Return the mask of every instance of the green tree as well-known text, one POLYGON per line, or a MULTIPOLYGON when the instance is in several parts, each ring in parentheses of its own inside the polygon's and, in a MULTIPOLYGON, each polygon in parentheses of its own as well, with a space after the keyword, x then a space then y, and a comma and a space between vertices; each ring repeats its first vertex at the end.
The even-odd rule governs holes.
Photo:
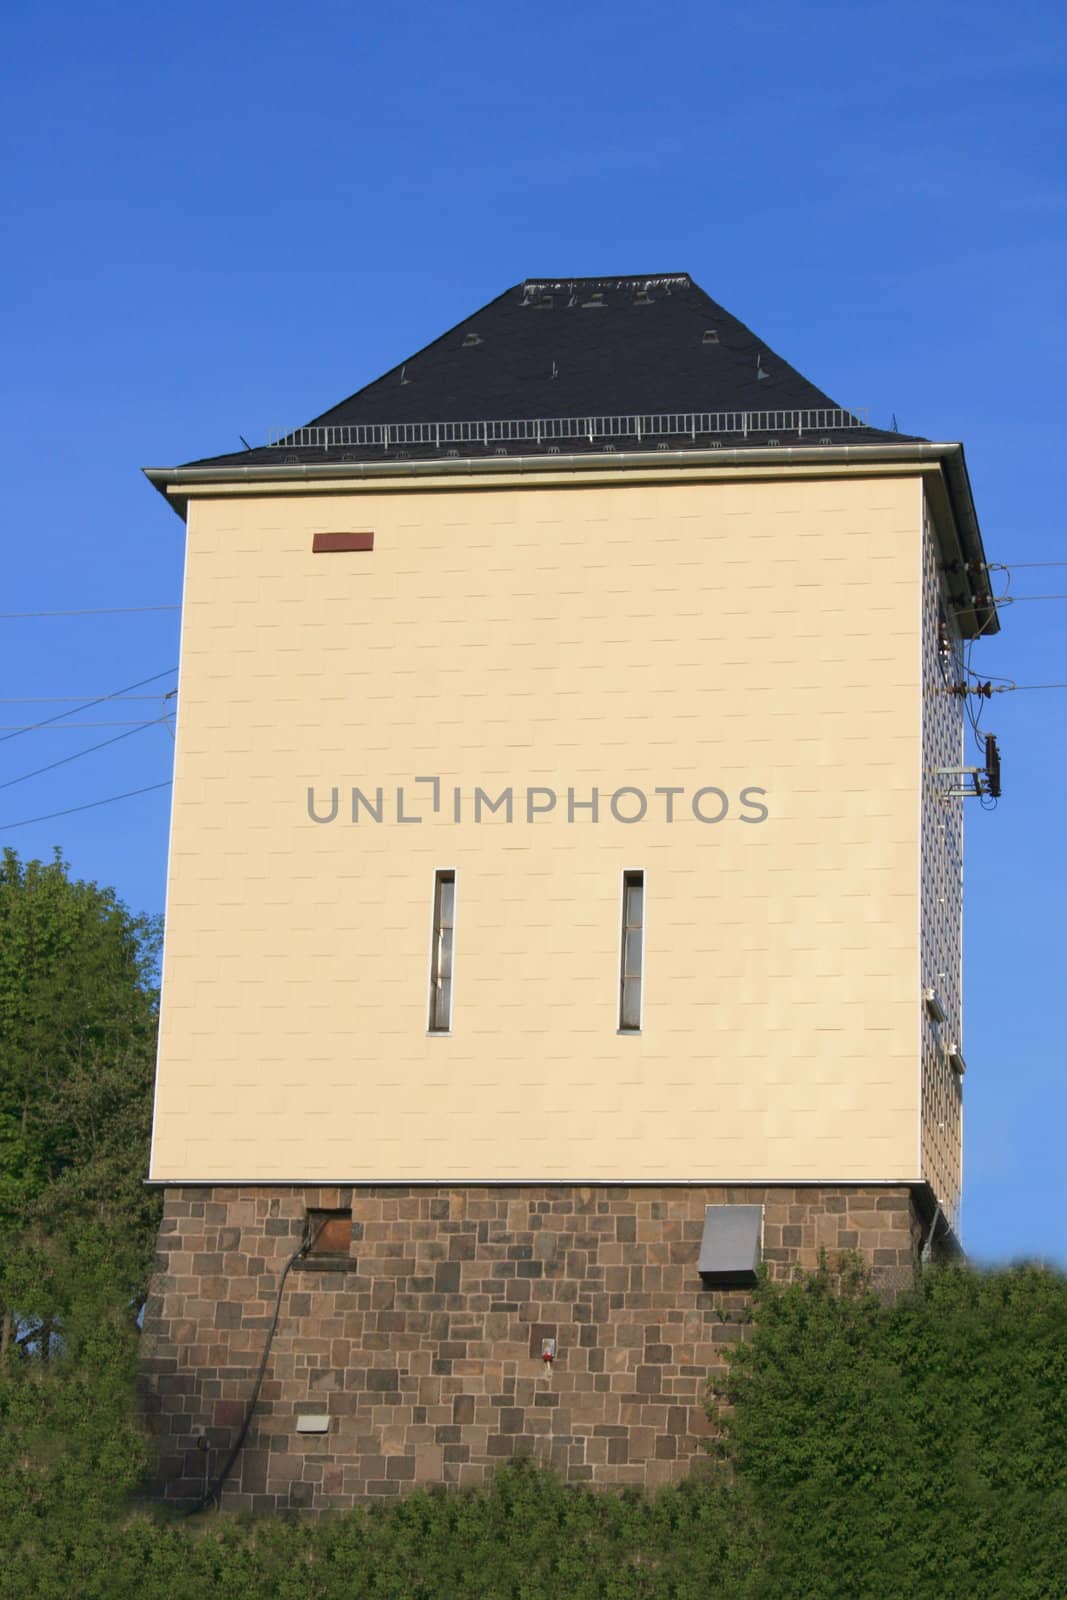
POLYGON ((915 1293, 886 1306, 858 1279, 822 1271, 792 1286, 763 1285, 757 1296, 753 1336, 733 1358, 727 1389, 735 1409, 727 1420, 729 1457, 753 1494, 771 1553, 763 1593, 775 1600, 888 1600, 987 1596, 1013 1600, 1060 1600, 1067 1588, 1067 1279, 1039 1267, 1022 1266, 993 1273, 948 1267, 926 1273, 915 1293))
POLYGON ((0 1343, 4 1350, 47 1356, 58 1333, 69 1340, 90 1299, 111 1296, 136 1315, 143 1298, 158 1219, 158 1199, 145 1188, 158 992, 159 919, 131 914, 110 889, 72 878, 58 851, 50 862, 24 861, 7 849, 0 860, 0 1343))

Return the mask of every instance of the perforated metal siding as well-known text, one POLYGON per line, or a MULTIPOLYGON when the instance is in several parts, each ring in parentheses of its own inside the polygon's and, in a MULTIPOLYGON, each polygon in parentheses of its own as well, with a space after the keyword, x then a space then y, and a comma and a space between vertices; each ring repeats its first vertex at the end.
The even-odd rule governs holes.
POLYGON ((923 763, 921 873, 921 986, 934 989, 946 1014, 944 1023, 936 1023, 922 1009, 921 1072, 921 1167, 948 1219, 957 1227, 962 1183, 962 1082, 948 1064, 946 1047, 951 1041, 962 1047, 962 882, 963 800, 950 797, 960 780, 937 769, 964 765, 964 701, 948 691, 963 679, 962 643, 949 623, 943 623, 940 611, 940 579, 934 534, 928 509, 924 514, 922 653, 923 711, 922 738, 923 763))

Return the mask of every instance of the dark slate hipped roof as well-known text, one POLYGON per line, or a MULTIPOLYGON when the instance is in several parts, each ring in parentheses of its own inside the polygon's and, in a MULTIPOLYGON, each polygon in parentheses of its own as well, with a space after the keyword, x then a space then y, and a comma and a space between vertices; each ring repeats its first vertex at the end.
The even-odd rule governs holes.
MULTIPOLYGON (((366 424, 445 423, 699 413, 834 410, 838 404, 820 391, 683 273, 627 277, 529 280, 511 288, 401 364, 307 424, 311 427, 366 424)), ((399 448, 379 443, 310 444, 297 435, 277 444, 187 464, 191 466, 249 466, 434 456, 440 450, 419 440, 399 448)), ((807 444, 904 442, 906 436, 848 423, 844 426, 820 425, 805 435, 807 444)), ((715 432, 724 445, 794 443, 777 424, 761 431, 715 432)), ((463 443, 463 456, 503 453, 500 441, 463 443)), ((550 445, 526 440, 505 445, 506 454, 542 454, 550 445)), ((557 445, 566 451, 603 449, 604 436, 557 445)), ((618 449, 635 448, 620 438, 618 449)))

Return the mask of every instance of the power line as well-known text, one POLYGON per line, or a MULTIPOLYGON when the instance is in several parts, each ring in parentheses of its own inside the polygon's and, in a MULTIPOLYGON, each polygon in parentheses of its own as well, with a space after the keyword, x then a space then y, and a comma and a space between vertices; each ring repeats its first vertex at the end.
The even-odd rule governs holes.
MULTIPOLYGON (((33 704, 54 704, 74 703, 81 700, 83 696, 42 696, 38 697, 0 697, 0 705, 33 704)), ((160 695, 118 695, 106 696, 111 701, 127 701, 154 702, 160 699, 160 695)))
POLYGON ((0 831, 5 831, 99 807, 171 786, 172 780, 166 780, 162 782, 112 796, 55 812, 0 825, 0 831))
POLYGON ((46 610, 0 613, 0 620, 14 620, 46 618, 91 616, 173 611, 182 609, 178 603, 140 606, 91 608, 62 610, 46 610))
POLYGON ((1042 568, 1058 568, 1067 567, 1067 561, 1044 561, 1042 562, 1032 562, 992 563, 988 564, 987 570, 999 570, 1006 571, 1042 568))
POLYGON ((5 734, 0 739, 0 743, 19 736, 23 733, 61 721, 79 711, 89 709, 93 706, 123 695, 130 691, 172 675, 177 671, 175 667, 127 685, 112 694, 104 695, 88 701, 76 707, 74 711, 58 713, 37 723, 5 734))
POLYGON ((75 732, 83 730, 118 727, 134 728, 151 725, 159 718, 131 721, 112 721, 63 723, 51 725, 31 724, 0 724, 0 731, 20 732, 37 731, 60 732, 75 732))
MULTIPOLYGON (((988 602, 978 606, 953 606, 952 613, 953 617, 975 616, 991 608, 994 616, 1000 608, 1010 606, 1021 601, 1042 601, 1051 600, 1060 601, 1067 600, 1067 593, 1062 594, 1034 595, 1012 595, 1006 594, 992 597, 988 602)), ((984 623, 978 635, 985 631, 984 623)))
POLYGON ((0 784, 0 791, 43 774, 128 738, 147 727, 161 723, 165 720, 161 717, 152 722, 143 723, 128 729, 124 732, 34 770, 0 784))
POLYGON ((1067 689, 1067 682, 1034 685, 1024 685, 1010 684, 1003 687, 994 686, 992 692, 996 693, 1041 690, 1052 690, 1067 689))

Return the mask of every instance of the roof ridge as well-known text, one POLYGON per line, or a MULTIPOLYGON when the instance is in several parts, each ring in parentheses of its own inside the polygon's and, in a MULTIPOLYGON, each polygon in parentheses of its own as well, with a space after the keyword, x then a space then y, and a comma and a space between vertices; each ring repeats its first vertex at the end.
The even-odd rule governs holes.
POLYGON ((536 277, 526 278, 517 287, 524 290, 529 289, 548 290, 554 288, 559 289, 580 285, 606 288, 620 288, 634 286, 663 286, 696 287, 694 281, 689 273, 677 273, 628 274, 622 275, 536 277))

